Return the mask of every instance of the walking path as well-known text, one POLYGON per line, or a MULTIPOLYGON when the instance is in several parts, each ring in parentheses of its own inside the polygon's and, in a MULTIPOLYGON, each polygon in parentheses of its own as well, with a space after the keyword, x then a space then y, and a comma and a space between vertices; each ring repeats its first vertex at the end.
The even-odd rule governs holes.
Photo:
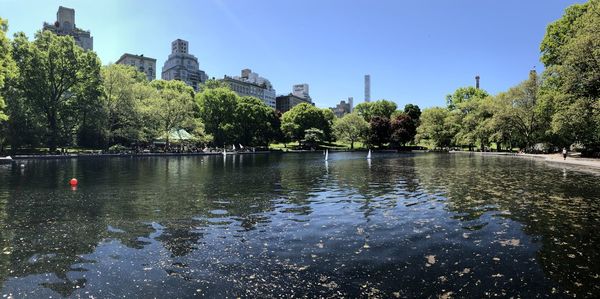
POLYGON ((522 154, 514 153, 492 152, 479 152, 457 151, 451 151, 451 153, 465 153, 485 155, 510 156, 518 157, 523 158, 529 158, 542 159, 547 162, 552 163, 571 165, 584 166, 589 167, 600 168, 600 159, 588 158, 581 158, 578 153, 574 154, 570 153, 566 160, 562 158, 564 157, 560 153, 552 154, 522 154))
POLYGON ((526 157, 531 156, 531 157, 544 159, 546 162, 564 164, 584 166, 591 167, 600 168, 600 159, 586 158, 582 158, 577 155, 570 154, 565 160, 561 153, 555 154, 517 154, 517 156, 522 156, 526 157))

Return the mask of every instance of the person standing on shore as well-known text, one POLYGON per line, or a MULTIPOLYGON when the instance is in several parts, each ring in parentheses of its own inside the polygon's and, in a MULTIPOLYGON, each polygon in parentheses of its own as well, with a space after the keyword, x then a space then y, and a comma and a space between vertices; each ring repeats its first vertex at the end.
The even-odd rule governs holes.
POLYGON ((562 152, 562 153, 564 160, 566 160, 567 154, 567 149, 563 147, 562 152))

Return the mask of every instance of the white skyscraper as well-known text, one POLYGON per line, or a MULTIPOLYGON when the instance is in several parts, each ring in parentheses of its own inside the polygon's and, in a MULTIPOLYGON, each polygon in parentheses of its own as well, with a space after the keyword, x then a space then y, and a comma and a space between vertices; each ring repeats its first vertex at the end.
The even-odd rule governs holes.
POLYGON ((292 94, 298 97, 300 97, 306 99, 310 101, 309 89, 309 85, 305 83, 301 84, 299 84, 293 85, 293 92, 292 94))

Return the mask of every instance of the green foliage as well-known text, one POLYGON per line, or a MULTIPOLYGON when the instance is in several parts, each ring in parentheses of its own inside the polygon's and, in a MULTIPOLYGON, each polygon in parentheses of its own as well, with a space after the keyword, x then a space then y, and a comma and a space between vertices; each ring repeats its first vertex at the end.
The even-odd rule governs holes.
POLYGON ((426 144, 433 148, 439 148, 446 147, 451 145, 451 140, 453 136, 450 125, 447 120, 451 113, 446 109, 438 107, 434 107, 423 110, 421 117, 421 123, 417 130, 416 141, 425 143, 426 144))
POLYGON ((144 122, 142 114, 144 99, 155 97, 154 90, 148 86, 147 78, 143 73, 139 72, 132 66, 113 64, 102 68, 101 73, 103 85, 103 91, 102 102, 106 113, 105 118, 105 134, 109 144, 131 144, 137 141, 146 139, 143 132, 144 122))
POLYGON ((539 99, 540 87, 541 83, 533 71, 529 79, 503 93, 494 98, 497 103, 495 112, 496 124, 502 127, 510 126, 512 134, 512 143, 523 148, 529 148, 537 142, 544 140, 544 135, 549 126, 549 119, 546 118, 542 104, 539 99))
MULTIPOLYGON (((0 124, 8 119, 8 116, 4 112, 6 105, 3 98, 5 81, 10 78, 14 77, 16 74, 16 68, 13 60, 11 54, 10 46, 10 42, 6 36, 6 33, 8 29, 8 24, 6 20, 0 18, 0 124)), ((2 143, 1 139, 0 143, 2 143)))
POLYGON ((214 137, 214 142, 218 145, 222 146, 226 144, 233 144, 235 141, 235 130, 237 130, 235 116, 236 109, 237 105, 238 97, 235 93, 227 88, 219 87, 212 89, 205 89, 196 95, 196 102, 200 109, 200 116, 205 126, 206 131, 214 137))
POLYGON ((194 111, 196 107, 193 96, 193 89, 182 81, 174 80, 167 81, 163 80, 153 80, 150 85, 157 90, 156 94, 146 99, 144 103, 144 111, 154 121, 152 122, 156 127, 157 132, 156 136, 163 135, 167 136, 166 145, 169 146, 169 134, 172 130, 181 128, 188 129, 195 129, 192 127, 196 124, 194 121, 194 111))
POLYGON ((586 147, 594 148, 600 146, 600 128, 598 124, 600 117, 600 66, 600 26, 600 1, 592 0, 582 4, 577 4, 568 8, 562 18, 549 25, 541 46, 542 54, 542 60, 546 66, 545 76, 548 80, 544 87, 545 94, 549 96, 548 108, 553 111, 551 131, 558 139, 566 144, 577 142, 586 147))
POLYGON ((391 126, 390 121, 388 118, 380 116, 375 116, 371 118, 369 123, 368 140, 368 144, 376 146, 381 147, 390 141, 391 126))
POLYGON ((324 133, 324 137, 327 138, 327 132, 331 132, 331 128, 334 117, 329 109, 319 109, 307 103, 301 103, 283 114, 282 117, 281 128, 284 134, 291 139, 299 141, 304 140, 305 130, 312 128, 316 128, 322 130, 324 133))
POLYGON ((391 115, 397 110, 397 105, 393 102, 385 100, 380 100, 373 102, 364 102, 357 105, 353 110, 360 115, 368 122, 375 117, 383 117, 389 119, 393 116, 391 115))
POLYGON ((81 113, 86 110, 86 105, 95 105, 98 100, 100 83, 99 78, 100 63, 95 53, 90 51, 86 51, 75 45, 73 38, 69 36, 58 36, 48 31, 43 31, 36 34, 35 40, 30 43, 23 34, 17 34, 13 42, 13 56, 18 68, 19 76, 14 87, 21 91, 22 95, 26 100, 26 104, 36 113, 46 125, 46 143, 52 152, 60 145, 67 145, 73 142, 73 134, 81 124, 82 117, 81 113))
POLYGON ((447 95, 446 98, 447 105, 449 110, 453 110, 456 109, 458 104, 469 101, 475 99, 480 99, 488 97, 489 95, 485 90, 476 88, 471 86, 467 87, 463 87, 459 88, 452 94, 447 95))
POLYGON ((585 2, 587 3, 573 5, 567 8, 562 18, 548 25, 545 35, 540 46, 541 54, 541 61, 547 66, 558 65, 563 61, 562 56, 562 49, 577 33, 577 31, 581 25, 579 21, 582 16, 587 12, 591 2, 585 2))
POLYGON ((568 145, 574 143, 578 143, 590 145, 600 144, 600 118, 597 113, 600 103, 596 102, 595 103, 581 99, 577 99, 564 108, 559 110, 554 116, 552 120, 552 131, 561 137, 561 141, 568 145))
POLYGON ((268 145, 269 141, 273 140, 277 133, 278 128, 275 127, 276 120, 277 116, 272 108, 268 106, 260 99, 252 97, 243 97, 238 100, 235 115, 238 129, 236 142, 246 145, 268 145))
POLYGON ((404 108, 404 113, 408 115, 413 121, 416 127, 418 127, 421 114, 422 113, 418 105, 410 104, 406 104, 404 108))
POLYGON ((356 113, 351 113, 345 115, 341 118, 335 120, 333 127, 334 134, 337 139, 343 141, 350 142, 350 148, 354 150, 354 143, 358 141, 366 141, 366 136, 369 128, 369 124, 359 115, 356 113))
POLYGON ((263 145, 268 145, 269 142, 280 137, 280 123, 278 114, 261 100, 253 97, 240 97, 228 88, 224 87, 217 87, 213 88, 206 88, 196 95, 196 99, 199 110, 199 115, 205 125, 206 133, 210 134, 213 138, 214 143, 220 146, 228 144, 238 144, 254 146, 263 145))
POLYGON ((316 128, 310 128, 306 130, 305 129, 304 136, 305 136, 303 141, 304 145, 310 147, 314 148, 318 146, 322 141, 324 141, 324 131, 316 128))
POLYGON ((401 145, 403 146, 410 142, 412 142, 416 134, 416 127, 415 121, 407 114, 403 113, 397 115, 391 120, 390 129, 391 130, 390 141, 392 144, 397 146, 401 145))
POLYGON ((331 141, 333 138, 333 125, 336 118, 336 117, 332 110, 327 108, 322 108, 321 111, 323 118, 324 121, 322 125, 321 130, 323 130, 324 135, 324 140, 327 141, 331 141))
POLYGON ((201 92, 207 89, 225 88, 229 88, 229 86, 225 83, 222 81, 217 80, 213 79, 208 79, 205 83, 200 85, 199 87, 199 91, 201 92))

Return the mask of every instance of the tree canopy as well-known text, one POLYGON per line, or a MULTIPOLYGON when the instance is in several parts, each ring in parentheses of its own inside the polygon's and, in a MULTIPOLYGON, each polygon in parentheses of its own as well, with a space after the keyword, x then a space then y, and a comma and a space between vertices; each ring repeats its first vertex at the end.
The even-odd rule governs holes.
POLYGON ((11 53, 10 40, 6 37, 6 33, 8 29, 8 22, 0 17, 0 123, 7 120, 8 116, 3 112, 6 107, 3 95, 3 91, 6 79, 15 76, 16 69, 11 53))
POLYGON ((422 142, 433 148, 438 148, 450 146, 453 134, 452 134, 449 123, 446 121, 450 113, 446 108, 434 107, 433 108, 425 109, 421 115, 421 123, 417 130, 417 134, 416 136, 417 142, 422 142))
POLYGON ((214 142, 219 145, 232 144, 235 142, 235 133, 236 127, 235 114, 238 100, 238 96, 234 92, 227 88, 223 87, 218 87, 204 90, 196 95, 196 100, 200 110, 200 117, 205 125, 206 131, 214 137, 214 142))
POLYGON ((19 72, 19 78, 16 82, 17 88, 21 91, 29 106, 40 115, 47 128, 46 137, 47 143, 51 151, 55 150, 57 146, 69 144, 72 138, 72 132, 77 129, 78 121, 82 119, 77 114, 84 104, 93 104, 98 101, 100 84, 100 62, 95 53, 90 51, 85 51, 76 44, 71 36, 58 36, 48 31, 42 31, 37 33, 34 40, 30 42, 23 34, 17 34, 13 43, 13 53, 19 72))
POLYGON ((364 102, 357 105, 354 110, 360 115, 368 122, 374 117, 381 117, 385 118, 390 119, 393 113, 396 111, 397 107, 396 103, 386 100, 379 100, 374 102, 364 102))
POLYGON ((328 109, 319 109, 307 103, 302 103, 297 105, 282 115, 281 128, 284 133, 291 139, 296 140, 300 142, 304 139, 306 130, 313 128, 318 129, 324 132, 325 138, 327 138, 327 132, 331 132, 332 120, 333 113, 328 109))
POLYGON ((450 110, 456 109, 459 104, 475 99, 480 99, 488 97, 489 95, 485 90, 476 88, 477 87, 468 86, 470 87, 463 87, 459 88, 452 94, 446 95, 446 101, 447 105, 450 110))
POLYGON ((592 0, 582 4, 576 4, 568 8, 560 19, 549 25, 541 45, 542 56, 541 60, 546 66, 544 92, 549 98, 549 106, 554 112, 551 118, 551 125, 552 131, 564 144, 578 143, 589 148, 600 148, 600 83, 600 38, 600 1, 592 0))
POLYGON ((334 121, 333 129, 336 137, 339 140, 350 142, 350 148, 354 150, 354 143, 358 141, 365 141, 366 136, 369 128, 369 124, 359 115, 356 113, 350 113, 334 121))

